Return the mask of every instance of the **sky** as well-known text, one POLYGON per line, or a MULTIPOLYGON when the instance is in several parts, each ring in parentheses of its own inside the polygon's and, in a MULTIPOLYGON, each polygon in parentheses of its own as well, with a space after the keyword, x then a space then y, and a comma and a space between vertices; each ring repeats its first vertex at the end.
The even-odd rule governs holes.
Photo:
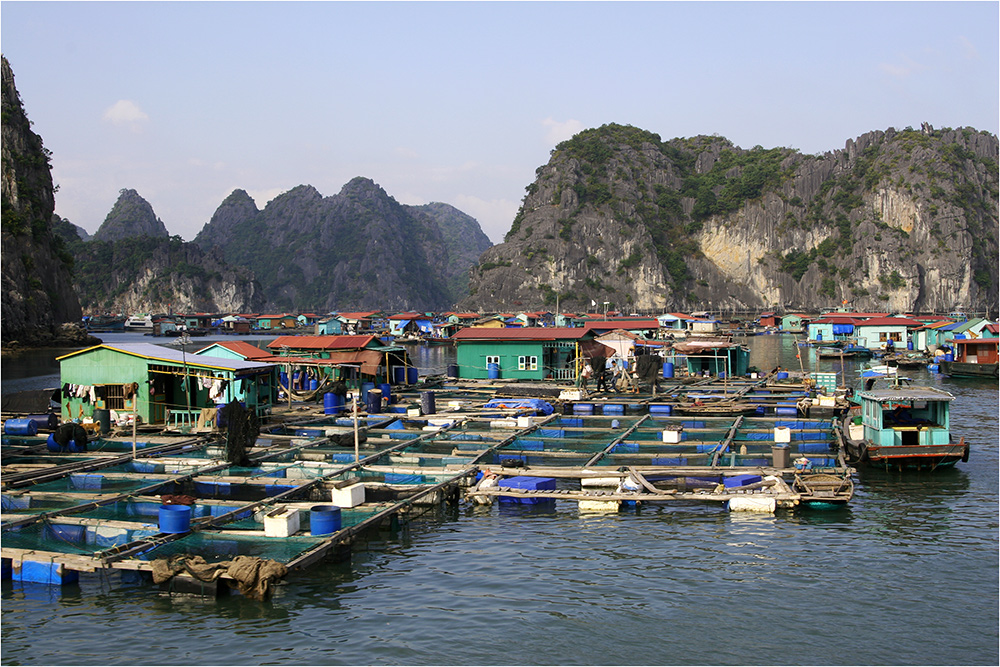
POLYGON ((971 127, 997 134, 1000 114, 999 2, 34 2, 0 1, 0 45, 12 68, 27 115, 51 152, 57 214, 94 233, 125 187, 139 191, 171 233, 191 241, 233 189, 245 189, 260 207, 297 185, 310 184, 325 196, 335 195, 355 176, 369 177, 401 204, 445 202, 476 218, 494 243, 502 241, 538 168, 546 164, 555 145, 580 131, 610 123, 632 125, 668 138, 719 134, 742 148, 788 146, 810 155, 843 148, 849 138, 891 127, 971 127))

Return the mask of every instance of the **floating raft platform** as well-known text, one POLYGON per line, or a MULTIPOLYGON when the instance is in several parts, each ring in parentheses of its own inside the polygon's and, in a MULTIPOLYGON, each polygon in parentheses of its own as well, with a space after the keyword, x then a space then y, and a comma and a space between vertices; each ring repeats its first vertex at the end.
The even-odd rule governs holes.
POLYGON ((581 395, 562 385, 557 396, 525 388, 501 393, 487 383, 422 384, 419 391, 400 391, 397 401, 372 414, 324 414, 322 406, 295 402, 271 415, 241 467, 228 462, 223 433, 146 432, 139 438, 109 437, 92 442, 85 453, 48 452, 45 437, 4 436, 2 451, 2 555, 4 576, 23 581, 61 585, 74 582, 82 571, 146 572, 171 590, 217 590, 219 581, 232 583, 245 594, 264 598, 270 583, 330 556, 343 557, 366 531, 397 526, 443 503, 576 503, 581 511, 614 511, 638 505, 701 502, 721 504, 731 510, 764 511, 848 503, 853 492, 852 469, 845 464, 844 445, 832 415, 836 404, 804 410, 807 385, 772 386, 768 381, 693 381, 665 383, 656 394, 581 395), (681 415, 676 408, 696 402, 721 406, 738 401, 740 414, 681 415))

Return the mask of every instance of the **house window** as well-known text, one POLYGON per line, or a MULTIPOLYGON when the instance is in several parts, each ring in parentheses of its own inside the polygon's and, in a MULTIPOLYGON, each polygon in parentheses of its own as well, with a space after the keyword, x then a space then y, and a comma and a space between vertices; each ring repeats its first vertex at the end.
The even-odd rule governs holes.
POLYGON ((533 355, 534 356, 519 356, 518 361, 518 370, 524 371, 525 370, 536 371, 538 368, 538 357, 533 355))
POLYGON ((486 356, 486 361, 487 365, 494 363, 498 365, 500 364, 500 357, 498 356, 488 356, 490 355, 486 356))

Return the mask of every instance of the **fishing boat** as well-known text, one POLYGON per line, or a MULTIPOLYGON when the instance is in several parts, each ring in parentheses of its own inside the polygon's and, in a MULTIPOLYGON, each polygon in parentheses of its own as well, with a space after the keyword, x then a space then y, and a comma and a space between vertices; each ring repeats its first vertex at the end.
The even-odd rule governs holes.
POLYGON ((942 466, 951 466, 960 460, 968 461, 969 447, 962 438, 954 443, 950 431, 950 403, 955 397, 946 391, 932 387, 906 386, 897 381, 885 389, 868 386, 855 394, 852 400, 860 406, 860 415, 853 411, 848 414, 848 422, 841 425, 847 454, 851 462, 897 469, 935 469, 942 466))
POLYGON ((946 375, 961 377, 998 377, 998 349, 1000 349, 1000 339, 994 338, 980 339, 954 340, 956 352, 951 362, 945 356, 945 360, 940 362, 940 371, 946 375))

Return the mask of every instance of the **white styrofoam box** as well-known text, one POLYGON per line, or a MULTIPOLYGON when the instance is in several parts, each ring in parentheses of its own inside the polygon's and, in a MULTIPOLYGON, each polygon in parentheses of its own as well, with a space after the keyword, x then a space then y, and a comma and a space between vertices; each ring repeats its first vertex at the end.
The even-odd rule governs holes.
POLYGON ((747 495, 731 498, 728 502, 728 509, 731 511, 739 511, 769 513, 774 513, 776 508, 776 498, 767 496, 757 496, 747 495))
POLYGON ((525 428, 530 427, 534 425, 534 417, 529 415, 527 416, 517 416, 517 424, 519 428, 525 428))
POLYGON ((298 532, 300 528, 300 514, 298 509, 291 507, 282 507, 271 511, 264 516, 264 526, 265 536, 270 537, 288 537, 298 532))
POLYGON ((666 443, 679 443, 681 440, 681 435, 682 431, 679 429, 666 429, 662 431, 662 441, 666 443))
POLYGON ((567 389, 561 391, 559 395, 559 400, 581 400, 584 398, 583 391, 578 389, 567 389))
POLYGON ((339 489, 333 489, 331 493, 331 500, 334 505, 343 508, 351 508, 365 503, 365 487, 364 483, 358 483, 339 489))
POLYGON ((513 419, 502 419, 498 420, 494 420, 490 421, 490 428, 517 428, 517 421, 513 419))
POLYGON ((421 417, 421 411, 420 407, 408 407, 406 413, 408 417, 421 417))
POLYGON ((620 501, 616 500, 580 500, 578 503, 578 509, 581 511, 615 512, 618 512, 620 505, 620 501))
POLYGON ((452 411, 459 411, 462 407, 462 401, 458 400, 451 400, 447 402, 447 408, 452 411))
POLYGON ((774 427, 774 442, 781 443, 790 443, 791 439, 791 433, 789 427, 774 427))
POLYGON ((822 396, 818 398, 819 405, 822 407, 834 407, 836 402, 835 397, 831 396, 822 396))
POLYGON ((585 488, 598 487, 604 487, 617 488, 621 482, 621 477, 618 476, 614 477, 585 477, 580 480, 581 487, 585 488))

